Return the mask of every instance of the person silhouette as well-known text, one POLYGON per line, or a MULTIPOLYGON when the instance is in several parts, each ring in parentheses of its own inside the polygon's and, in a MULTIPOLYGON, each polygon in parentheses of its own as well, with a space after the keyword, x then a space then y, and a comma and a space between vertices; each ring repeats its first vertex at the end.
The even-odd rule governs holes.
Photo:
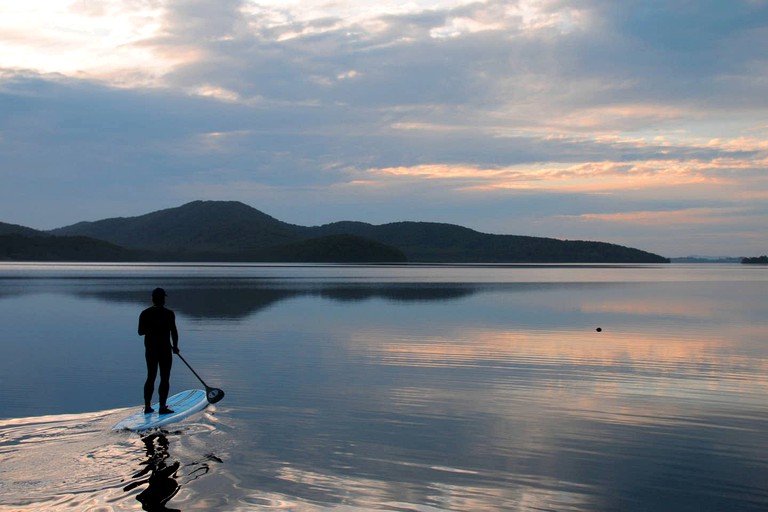
POLYGON ((154 412, 151 403, 156 376, 159 368, 160 374, 160 382, 158 388, 160 410, 158 414, 169 414, 175 412, 168 408, 166 403, 170 387, 170 376, 172 365, 172 353, 179 353, 178 342, 179 338, 173 311, 165 307, 166 293, 163 288, 155 288, 152 293, 153 306, 142 311, 139 317, 138 334, 144 336, 145 354, 147 369, 147 377, 144 386, 145 415, 154 412))

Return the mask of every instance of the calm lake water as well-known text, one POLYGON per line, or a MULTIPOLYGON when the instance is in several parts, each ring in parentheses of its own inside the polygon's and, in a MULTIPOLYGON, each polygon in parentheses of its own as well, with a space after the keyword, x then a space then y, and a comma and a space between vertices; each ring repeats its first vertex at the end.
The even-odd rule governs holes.
MULTIPOLYGON (((768 267, 739 265, 371 267, 360 266, 72 265, 1 263, 0 278, 0 510, 166 510, 259 511, 714 511, 768 510, 768 267), (182 353, 209 385, 225 389, 226 399, 194 417, 149 436, 111 432, 111 426, 141 405, 144 370, 142 339, 136 334, 137 320, 155 286, 165 286, 180 329, 182 353)), ((172 393, 201 385, 178 359, 172 375, 172 393)))

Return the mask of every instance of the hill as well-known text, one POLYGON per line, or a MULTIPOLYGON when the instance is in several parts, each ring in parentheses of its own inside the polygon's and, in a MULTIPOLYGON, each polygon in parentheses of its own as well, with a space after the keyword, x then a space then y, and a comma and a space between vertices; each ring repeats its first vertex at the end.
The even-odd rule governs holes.
POLYGON ((561 240, 539 237, 486 234, 456 225, 421 222, 401 222, 377 226, 356 222, 341 222, 318 227, 317 231, 324 234, 351 233, 401 248, 410 261, 469 263, 521 263, 526 262, 549 263, 656 263, 669 262, 666 258, 640 250, 602 242, 561 240))
POLYGON ((401 250, 367 238, 346 234, 338 234, 318 237, 299 241, 274 248, 269 253, 272 261, 291 262, 344 263, 366 262, 378 262, 401 263, 406 261, 406 256, 401 250))
POLYGON ((181 259, 187 261, 219 260, 224 261, 402 261, 402 256, 413 262, 468 263, 654 263, 669 262, 666 258, 640 250, 603 242, 562 240, 526 236, 486 234, 456 225, 424 222, 404 222, 376 225, 359 222, 340 222, 314 227, 304 227, 285 223, 240 202, 226 201, 196 201, 179 207, 162 210, 136 217, 107 219, 94 222, 83 222, 51 231, 53 235, 83 236, 102 240, 134 250, 153 251, 155 259, 181 259))
POLYGON ((84 222, 50 231, 52 235, 63 236, 79 235, 101 240, 143 252, 144 259, 172 261, 252 261, 257 262, 274 261, 297 262, 401 262, 406 260, 402 252, 379 242, 352 235, 338 236, 313 235, 309 229, 280 221, 240 202, 226 201, 195 201, 179 207, 162 210, 132 218, 114 218, 91 222, 84 222))
POLYGON ((77 236, 71 237, 48 236, 42 235, 28 236, 21 234, 6 234, 0 236, 0 260, 21 261, 133 261, 142 259, 139 253, 116 246, 107 242, 86 237, 77 236))
POLYGON ((82 236, 54 236, 45 232, 22 226, 0 222, 0 260, 21 261, 129 261, 140 259, 140 254, 136 251, 129 250, 104 241, 82 236))
POLYGON ((0 222, 0 235, 8 235, 12 234, 28 236, 45 236, 47 233, 30 228, 18 225, 0 222))
POLYGON ((275 219, 257 210, 239 202, 195 201, 176 208, 165 209, 136 217, 124 218, 113 218, 92 222, 84 222, 50 231, 53 235, 79 235, 104 240, 125 247, 164 252, 192 251, 197 252, 240 252, 293 242, 301 237, 302 229, 275 219))

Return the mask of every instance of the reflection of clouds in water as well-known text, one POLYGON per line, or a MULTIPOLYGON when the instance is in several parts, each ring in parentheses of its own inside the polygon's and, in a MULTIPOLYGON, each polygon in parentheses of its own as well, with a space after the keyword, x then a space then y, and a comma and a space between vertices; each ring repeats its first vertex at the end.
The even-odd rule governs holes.
MULTIPOLYGON (((446 467, 381 459, 374 461, 383 466, 397 465, 402 475, 412 475, 416 472, 420 473, 418 478, 383 480, 348 475, 323 473, 291 467, 281 468, 276 476, 304 490, 279 497, 282 503, 291 503, 297 495, 310 499, 317 498, 316 494, 331 494, 321 501, 344 500, 344 506, 307 506, 306 510, 366 510, 379 509, 385 503, 394 510, 477 510, 570 510, 569 506, 575 506, 573 510, 582 510, 588 507, 591 500, 586 486, 573 486, 570 490, 562 489, 562 483, 546 478, 531 476, 528 482, 519 481, 514 485, 503 488, 492 485, 473 485, 465 481, 445 479, 446 475, 476 475, 478 472, 446 467), (398 502, 398 498, 409 497, 409 502, 398 502)), ((305 510, 300 504, 293 502, 297 510, 305 510)))
POLYGON ((684 302, 663 297, 659 297, 652 301, 640 298, 631 298, 620 300, 614 299, 603 301, 591 301, 587 299, 580 304, 580 310, 586 313, 602 313, 647 316, 672 316, 680 318, 707 318, 719 310, 719 302, 702 298, 697 299, 689 299, 684 302))
POLYGON ((746 339, 764 331, 752 325, 735 326, 729 325, 718 331, 705 329, 682 333, 666 333, 663 337, 653 332, 625 332, 528 331, 515 329, 459 328, 439 336, 402 337, 402 333, 377 331, 375 339, 366 332, 352 333, 347 350, 376 364, 409 367, 446 367, 506 370, 531 373, 530 377, 543 382, 550 378, 567 379, 589 378, 600 372, 614 372, 614 383, 632 379, 638 375, 685 381, 710 381, 708 385, 724 387, 739 383, 746 389, 757 386, 762 389, 768 387, 768 362, 749 353, 749 345, 743 347, 732 340, 746 339))
MULTIPOLYGON (((400 381, 422 381, 423 387, 391 387, 387 395, 379 396, 378 406, 402 420, 391 427, 404 433, 418 431, 401 427, 407 423, 421 425, 421 430, 447 431, 445 459, 455 461, 464 469, 476 469, 479 476, 465 485, 439 478, 429 478, 440 490, 452 489, 461 499, 482 484, 487 474, 497 478, 507 469, 514 480, 505 484, 502 498, 514 510, 531 510, 513 507, 526 503, 542 505, 547 510, 645 510, 624 501, 634 494, 647 504, 654 493, 665 495, 658 510, 718 510, 709 506, 708 490, 713 481, 724 488, 735 485, 751 495, 761 492, 766 455, 763 414, 764 406, 758 399, 764 394, 753 388, 751 397, 746 399, 739 386, 751 386, 737 379, 733 387, 713 380, 705 383, 672 375, 646 378, 596 375, 579 380, 559 379, 555 370, 544 378, 528 375, 521 377, 499 373, 478 383, 462 373, 465 367, 419 367, 419 372, 442 371, 440 385, 435 374, 424 384, 421 377, 404 377, 400 381), (706 478, 681 484, 701 472, 702 464, 708 468, 706 478), (729 447, 712 454, 698 446, 729 447), (659 473, 667 474, 673 483, 654 477, 659 473), (757 466, 760 477, 749 476, 757 466), (707 392, 710 385, 717 388, 714 393, 707 392), (691 495, 677 491, 685 487, 691 495), (575 493, 566 498, 569 487, 575 493)), ((480 502, 444 501, 449 504, 480 502)), ((485 490, 499 493, 499 488, 485 490)))
MULTIPOLYGON (((764 505, 768 442, 765 410, 766 380, 764 303, 750 301, 765 289, 761 282, 733 288, 722 284, 594 283, 421 286, 417 283, 287 283, 283 286, 231 282, 221 286, 189 279, 177 282, 173 300, 198 294, 182 308, 197 316, 187 323, 188 349, 208 381, 226 388, 228 395, 211 431, 193 423, 170 435, 165 467, 180 488, 167 506, 181 509, 359 511, 385 507, 423 512, 439 510, 664 510, 718 510, 711 498, 725 496, 738 506, 764 505), (226 464, 216 469, 209 453, 225 454, 226 464), (730 310, 722 322, 711 300, 730 310), (744 323, 741 311, 750 311, 758 321, 744 323), (229 283, 244 292, 229 293, 229 283)), ((19 503, 27 491, 47 509, 88 509, 105 503, 139 507, 135 499, 146 483, 124 491, 149 458, 139 435, 105 435, 80 414, 73 419, 0 424, 0 504, 19 503)), ((125 329, 103 335, 119 347, 126 332, 135 337, 135 316, 151 288, 146 281, 56 284, 50 305, 83 315, 66 328, 83 340, 93 335, 92 305, 127 317, 125 329)), ((35 305, 50 284, 37 283, 39 290, 23 304, 35 305)), ((193 377, 184 368, 174 373, 177 384, 193 377)), ((114 402, 118 390, 100 390, 114 402)), ((62 323, 51 322, 52 329, 63 330, 62 323)))
MULTIPOLYGON (((620 429, 641 437, 641 431, 670 431, 669 437, 684 438, 695 424, 707 430, 730 424, 754 433, 753 420, 737 419, 747 410, 761 411, 768 388, 768 364, 764 359, 733 351, 728 328, 721 331, 705 331, 661 338, 652 333, 527 332, 492 329, 462 329, 452 337, 417 337, 405 340, 400 333, 378 333, 375 341, 363 332, 350 340, 349 351, 375 365, 397 368, 397 386, 379 389, 379 395, 368 403, 426 425, 454 418, 472 418, 474 432, 452 448, 483 454, 479 458, 509 457, 512 462, 526 453, 532 458, 559 458, 557 443, 565 439, 597 444, 611 444, 611 430, 620 429)), ((594 453, 604 453, 607 448, 603 445, 594 453)), ((729 442, 732 447, 745 443, 729 442)))

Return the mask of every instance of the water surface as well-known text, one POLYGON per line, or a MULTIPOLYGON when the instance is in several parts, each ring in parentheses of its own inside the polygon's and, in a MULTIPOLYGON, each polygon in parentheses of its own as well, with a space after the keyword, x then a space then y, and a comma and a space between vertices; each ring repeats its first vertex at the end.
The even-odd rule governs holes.
MULTIPOLYGON (((677 511, 764 510, 768 507, 768 422, 766 366, 768 347, 767 268, 738 265, 557 266, 392 266, 0 264, 0 481, 0 510, 139 510, 164 505, 177 510, 341 510, 677 511), (139 406, 144 375, 142 342, 136 333, 137 317, 156 285, 168 289, 168 306, 176 311, 183 354, 209 384, 225 389, 227 398, 196 417, 150 437, 109 431, 112 425, 139 406)), ((172 393, 200 385, 177 359, 172 378, 172 393)))

